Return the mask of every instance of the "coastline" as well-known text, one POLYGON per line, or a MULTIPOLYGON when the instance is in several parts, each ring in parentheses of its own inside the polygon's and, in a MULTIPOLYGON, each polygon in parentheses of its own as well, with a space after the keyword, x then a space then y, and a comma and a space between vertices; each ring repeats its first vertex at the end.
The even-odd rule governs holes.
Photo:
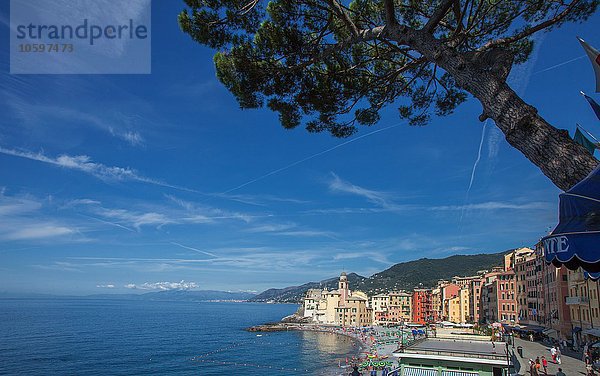
POLYGON ((347 355, 343 367, 341 364, 335 365, 335 371, 332 364, 331 372, 336 375, 340 375, 343 371, 345 375, 352 364, 359 364, 375 356, 380 359, 385 359, 393 361, 393 352, 398 348, 397 343, 398 337, 385 337, 385 333, 391 333, 390 329, 377 327, 365 328, 343 328, 338 326, 303 322, 275 322, 258 325, 247 328, 246 330, 252 332, 302 331, 310 331, 343 336, 353 339, 357 344, 357 350, 347 355))

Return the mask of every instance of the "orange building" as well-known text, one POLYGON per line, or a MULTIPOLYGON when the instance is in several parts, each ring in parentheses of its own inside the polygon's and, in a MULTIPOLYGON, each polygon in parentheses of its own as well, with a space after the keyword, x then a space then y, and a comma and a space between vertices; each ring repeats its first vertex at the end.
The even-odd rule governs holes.
POLYGON ((412 302, 412 323, 424 324, 436 321, 438 318, 434 311, 432 309, 432 291, 427 289, 416 289, 413 291, 412 302))

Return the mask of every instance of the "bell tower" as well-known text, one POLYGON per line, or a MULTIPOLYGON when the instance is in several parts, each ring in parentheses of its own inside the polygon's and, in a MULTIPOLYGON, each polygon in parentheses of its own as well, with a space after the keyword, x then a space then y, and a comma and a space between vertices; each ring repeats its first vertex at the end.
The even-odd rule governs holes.
POLYGON ((340 276, 338 287, 339 287, 338 291, 340 295, 340 304, 341 306, 345 305, 347 299, 349 295, 349 288, 348 283, 347 276, 345 272, 342 272, 340 276))

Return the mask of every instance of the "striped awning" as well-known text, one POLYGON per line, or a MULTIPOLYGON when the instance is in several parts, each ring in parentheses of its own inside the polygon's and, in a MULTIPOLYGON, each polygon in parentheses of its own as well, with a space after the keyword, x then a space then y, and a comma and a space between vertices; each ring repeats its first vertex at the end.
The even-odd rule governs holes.
POLYGON ((437 369, 427 368, 405 367, 402 376, 437 376, 437 369))
POLYGON ((480 375, 476 372, 461 371, 447 370, 443 370, 442 372, 442 376, 477 376, 480 375))

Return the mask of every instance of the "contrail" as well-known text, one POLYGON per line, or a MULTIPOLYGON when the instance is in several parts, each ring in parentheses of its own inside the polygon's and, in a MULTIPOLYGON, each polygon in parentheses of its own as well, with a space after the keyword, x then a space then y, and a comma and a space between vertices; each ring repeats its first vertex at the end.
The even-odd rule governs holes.
POLYGON ((99 222, 117 227, 131 232, 135 232, 135 230, 125 226, 117 223, 104 220, 91 216, 79 213, 78 214, 78 215, 83 217, 95 220, 99 222))
POLYGON ((574 58, 558 64, 552 66, 538 71, 531 74, 534 75, 540 73, 542 73, 559 67, 570 63, 583 58, 587 56, 588 55, 581 55, 581 56, 574 58))
MULTIPOLYGON (((465 203, 468 201, 471 188, 473 184, 476 170, 481 158, 482 149, 485 137, 485 133, 489 120, 488 118, 483 124, 482 131, 479 148, 477 157, 472 168, 471 176, 465 199, 465 203)), ((461 214, 459 223, 462 223, 466 205, 463 205, 463 208, 461 210, 461 214)))
POLYGON ((299 160, 294 162, 290 164, 267 173, 237 186, 233 188, 227 190, 221 193, 221 195, 229 193, 237 190, 273 175, 288 169, 302 163, 314 158, 330 152, 341 147, 359 140, 372 135, 400 126, 403 123, 399 123, 394 125, 379 129, 354 138, 332 147, 299 160))
MULTIPOLYGON (((519 96, 523 96, 529 84, 530 78, 533 73, 531 71, 537 60, 540 48, 545 38, 543 34, 534 37, 535 47, 529 59, 526 63, 513 68, 508 78, 507 82, 519 96)), ((488 139, 489 154, 488 158, 493 161, 497 156, 499 149, 499 144, 502 138, 502 133, 498 128, 491 126, 489 132, 489 141, 488 139)), ((477 157, 474 163, 468 188, 465 197, 465 206, 469 199, 470 191, 474 182, 476 169, 481 159, 482 149, 483 144, 486 134, 486 129, 490 118, 484 124, 479 148, 477 157)), ((558 64, 552 67, 546 68, 544 71, 555 68, 573 61, 572 60, 558 64)), ((465 209, 462 209, 459 225, 462 224, 465 209)), ((488 173, 490 173, 490 167, 488 167, 488 173)))
POLYGON ((212 253, 204 251, 191 247, 186 246, 175 242, 170 242, 170 244, 178 246, 182 248, 194 251, 205 255, 217 258, 220 257, 212 253))
POLYGON ((479 162, 480 162, 483 144, 485 137, 485 133, 487 125, 489 121, 490 120, 486 120, 484 124, 482 129, 482 133, 477 157, 474 163, 469 184, 467 191, 467 199, 473 184, 476 170, 477 167, 479 162))

